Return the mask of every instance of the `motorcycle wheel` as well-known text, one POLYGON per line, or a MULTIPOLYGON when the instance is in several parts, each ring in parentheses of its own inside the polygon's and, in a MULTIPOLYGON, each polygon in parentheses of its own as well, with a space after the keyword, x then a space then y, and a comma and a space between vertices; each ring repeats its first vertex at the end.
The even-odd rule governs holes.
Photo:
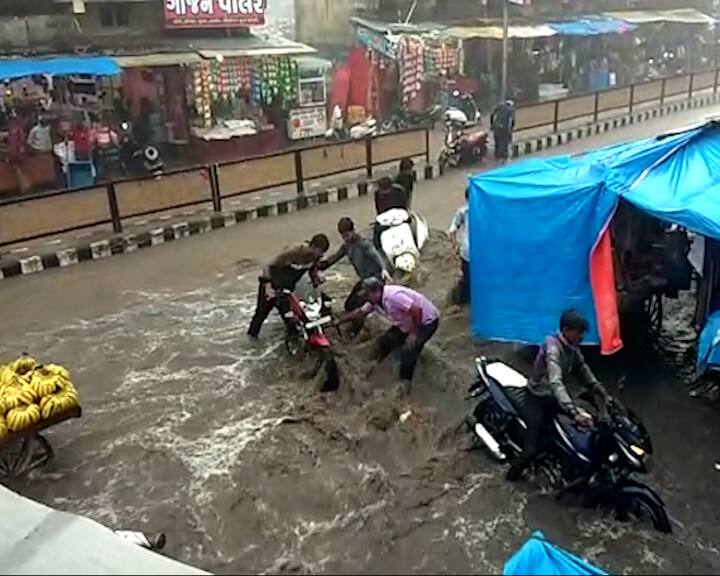
POLYGON ((320 392, 323 393, 332 392, 338 390, 340 377, 337 363, 331 350, 327 349, 319 350, 319 354, 321 363, 321 377, 320 392))
POLYGON ((292 358, 302 358, 305 352, 304 347, 305 347, 303 339, 296 335, 286 334, 284 342, 287 354, 292 358))
POLYGON ((627 521, 632 518, 642 522, 647 521, 652 522, 654 529, 662 533, 672 533, 672 527, 665 508, 654 501, 644 494, 640 493, 620 495, 620 499, 617 504, 616 509, 617 516, 620 521, 627 521))

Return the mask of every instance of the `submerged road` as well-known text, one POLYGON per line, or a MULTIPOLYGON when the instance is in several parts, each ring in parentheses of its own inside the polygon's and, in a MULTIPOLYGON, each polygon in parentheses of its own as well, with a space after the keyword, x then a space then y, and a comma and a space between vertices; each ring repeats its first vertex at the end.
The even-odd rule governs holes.
MULTIPOLYGON (((300 384, 277 350, 277 325, 270 321, 263 344, 249 345, 243 335, 253 306, 257 268, 285 246, 325 231, 335 242, 335 222, 347 214, 363 225, 372 221, 372 201, 364 198, 243 225, 132 254, 0 282, 3 317, 0 327, 3 356, 10 358, 26 350, 43 360, 63 363, 72 369, 85 411, 82 421, 63 424, 50 434, 58 452, 55 464, 12 488, 54 506, 86 514, 116 528, 166 530, 170 556, 215 572, 480 572, 497 569, 533 528, 542 528, 551 537, 619 573, 720 572, 720 553, 717 549, 720 501, 712 468, 720 427, 715 409, 689 398, 672 365, 656 362, 633 372, 643 384, 629 388, 625 396, 648 422, 659 455, 652 481, 666 497, 677 528, 675 536, 661 537, 640 527, 619 525, 602 516, 538 496, 530 485, 509 486, 483 456, 460 451, 455 426, 462 415, 462 390, 473 353, 465 315, 447 315, 433 351, 420 370, 418 388, 408 404, 398 404, 382 391, 390 370, 377 381, 378 390, 351 375, 362 368, 347 350, 343 366, 348 388, 336 398, 320 400, 300 384), (407 426, 398 424, 399 413, 410 413, 407 426)), ((444 229, 463 197, 467 174, 460 171, 418 186, 413 204, 435 228, 444 229)), ((570 153, 684 126, 719 111, 720 107, 687 112, 552 149, 548 154, 570 153)), ((424 289, 439 301, 453 273, 445 245, 436 237, 426 261, 432 264, 424 289)), ((339 267, 330 285, 344 287, 351 277, 347 267, 339 267)), ((609 381, 616 376, 612 364, 600 366, 609 381)))

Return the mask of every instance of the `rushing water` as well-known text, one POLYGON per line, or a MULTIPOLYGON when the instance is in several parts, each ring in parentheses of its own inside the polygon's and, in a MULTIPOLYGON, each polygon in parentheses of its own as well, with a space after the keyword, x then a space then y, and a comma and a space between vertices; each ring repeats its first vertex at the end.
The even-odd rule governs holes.
MULTIPOLYGON (((300 375, 300 367, 284 357, 277 320, 268 322, 262 344, 249 344, 244 334, 255 301, 252 275, 223 279, 210 288, 186 293, 129 293, 124 310, 53 330, 25 335, 8 347, 12 354, 26 349, 38 357, 69 365, 82 396, 83 419, 60 426, 49 434, 57 450, 56 463, 14 487, 22 492, 54 506, 88 515, 112 527, 167 532, 169 555, 215 572, 390 573, 495 572, 533 529, 542 529, 550 537, 618 573, 719 571, 720 565, 712 451, 719 433, 714 408, 689 398, 681 381, 687 374, 665 363, 659 371, 652 361, 633 369, 601 364, 602 374, 615 380, 621 370, 631 376, 623 397, 645 418, 656 442, 657 468, 649 480, 667 500, 677 528, 673 536, 655 534, 647 527, 617 524, 609 514, 546 498, 531 484, 508 485, 500 469, 477 451, 468 452, 462 420, 469 407, 462 398, 471 378, 471 359, 479 349, 467 336, 467 315, 447 311, 439 332, 423 356, 410 399, 397 399, 394 386, 396 367, 391 360, 368 376, 368 342, 337 343, 343 382, 339 393, 322 397, 300 375)), ((422 288, 440 303, 454 273, 446 245, 435 239, 425 259, 434 266, 432 274, 421 275, 422 288)), ((327 285, 340 298, 352 280, 346 266, 327 285)), ((511 347, 492 347, 521 368, 524 361, 511 347)), ((670 313, 669 330, 680 331, 684 307, 670 313)))

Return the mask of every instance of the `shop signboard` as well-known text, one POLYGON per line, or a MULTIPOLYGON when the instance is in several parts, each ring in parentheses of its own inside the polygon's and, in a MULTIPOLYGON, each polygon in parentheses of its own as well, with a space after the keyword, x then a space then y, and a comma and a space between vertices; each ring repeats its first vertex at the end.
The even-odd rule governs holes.
POLYGON ((375 51, 392 60, 397 60, 397 45, 395 41, 386 35, 360 25, 356 26, 356 34, 359 43, 368 48, 375 51))
POLYGON ((172 29, 233 28, 264 25, 267 8, 267 0, 165 0, 165 27, 172 29))
POLYGON ((319 106, 300 108, 290 110, 288 121, 288 137, 292 140, 297 140, 314 137, 323 136, 327 129, 327 114, 325 105, 319 106))

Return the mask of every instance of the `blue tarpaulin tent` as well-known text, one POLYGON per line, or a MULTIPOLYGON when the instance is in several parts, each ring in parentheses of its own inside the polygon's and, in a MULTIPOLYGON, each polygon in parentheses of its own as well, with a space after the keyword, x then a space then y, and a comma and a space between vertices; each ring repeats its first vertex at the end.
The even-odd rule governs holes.
POLYGON ((584 313, 592 325, 587 343, 598 343, 593 297, 589 280, 589 260, 593 248, 609 220, 619 199, 623 198, 644 211, 667 222, 678 224, 704 236, 720 239, 720 124, 710 123, 669 135, 604 148, 583 155, 531 160, 470 177, 470 216, 473 332, 477 337, 537 344, 557 328, 557 320, 562 310, 573 306, 584 313))
POLYGON ((524 576, 543 575, 547 576, 562 575, 575 575, 606 576, 606 572, 588 563, 582 559, 558 547, 546 540, 542 532, 536 531, 517 553, 512 556, 505 565, 503 572, 504 576, 524 576))
POLYGON ((63 57, 27 59, 6 59, 0 60, 0 80, 10 80, 35 75, 51 75, 84 74, 102 76, 120 75, 121 69, 113 59, 108 57, 70 57, 63 57))

